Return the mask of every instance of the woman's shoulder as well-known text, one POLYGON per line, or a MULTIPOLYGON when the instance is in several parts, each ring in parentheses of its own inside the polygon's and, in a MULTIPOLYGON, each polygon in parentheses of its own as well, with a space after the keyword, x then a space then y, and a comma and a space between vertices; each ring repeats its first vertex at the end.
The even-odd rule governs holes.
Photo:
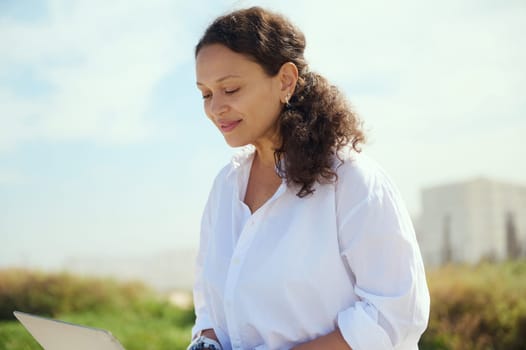
POLYGON ((350 149, 344 149, 339 152, 335 165, 335 169, 339 179, 339 181, 348 181, 362 183, 369 186, 374 186, 378 181, 385 180, 386 174, 384 170, 378 162, 362 151, 358 153, 354 150, 350 149))
POLYGON ((347 199, 352 198, 356 199, 357 201, 365 199, 375 195, 380 195, 386 191, 393 192, 397 191, 395 186, 390 178, 380 164, 363 152, 359 153, 351 149, 343 149, 338 154, 338 158, 335 166, 335 170, 338 177, 336 183, 336 190, 347 197, 347 199))

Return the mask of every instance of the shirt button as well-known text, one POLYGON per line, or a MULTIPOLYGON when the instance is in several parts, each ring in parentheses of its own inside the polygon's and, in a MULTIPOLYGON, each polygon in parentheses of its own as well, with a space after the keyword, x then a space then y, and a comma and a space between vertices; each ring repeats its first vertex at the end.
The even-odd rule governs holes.
POLYGON ((237 258, 235 258, 232 260, 233 264, 238 265, 239 263, 239 259, 237 258))

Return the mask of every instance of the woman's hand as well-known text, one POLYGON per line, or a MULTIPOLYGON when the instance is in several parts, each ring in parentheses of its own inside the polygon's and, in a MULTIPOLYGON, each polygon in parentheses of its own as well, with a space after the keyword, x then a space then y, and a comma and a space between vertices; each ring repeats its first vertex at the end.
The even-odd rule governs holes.
POLYGON ((214 340, 220 343, 214 330, 215 329, 206 329, 201 332, 201 335, 214 340))
POLYGON ((299 345, 292 348, 291 350, 315 350, 320 349, 343 350, 352 350, 344 339, 339 329, 336 330, 326 335, 320 337, 308 342, 299 345))
POLYGON ((198 333, 194 337, 192 341, 187 348, 187 350, 208 349, 213 349, 222 350, 222 347, 213 329, 205 329, 198 333))

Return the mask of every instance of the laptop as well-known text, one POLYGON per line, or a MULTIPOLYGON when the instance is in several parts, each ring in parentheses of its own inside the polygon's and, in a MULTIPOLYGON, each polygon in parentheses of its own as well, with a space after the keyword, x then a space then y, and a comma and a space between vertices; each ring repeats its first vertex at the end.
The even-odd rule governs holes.
POLYGON ((14 315, 45 350, 95 350, 125 350, 116 338, 108 331, 101 329, 84 326, 43 317, 15 311, 14 315))

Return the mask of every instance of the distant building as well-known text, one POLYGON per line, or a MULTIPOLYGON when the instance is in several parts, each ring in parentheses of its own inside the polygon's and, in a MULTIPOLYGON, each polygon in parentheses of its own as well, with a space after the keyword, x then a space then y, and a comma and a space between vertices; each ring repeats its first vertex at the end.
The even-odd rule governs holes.
POLYGON ((495 261, 518 258, 526 256, 526 187, 493 181, 482 178, 464 182, 427 188, 422 191, 422 214, 417 225, 419 243, 426 266, 439 266, 450 262, 455 263, 468 263, 473 264, 485 259, 495 261))

